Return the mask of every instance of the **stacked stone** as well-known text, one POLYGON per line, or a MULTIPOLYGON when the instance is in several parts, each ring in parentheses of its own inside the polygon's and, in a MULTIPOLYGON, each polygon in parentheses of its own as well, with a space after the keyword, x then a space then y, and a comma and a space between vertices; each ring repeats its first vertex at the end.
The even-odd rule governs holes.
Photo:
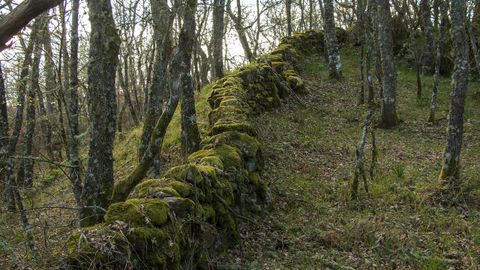
POLYGON ((202 149, 192 154, 186 164, 172 168, 160 179, 145 180, 133 190, 126 201, 113 204, 107 210, 104 223, 89 228, 85 228, 70 237, 68 243, 68 257, 65 261, 66 268, 77 269, 99 268, 104 269, 179 269, 183 267, 208 270, 208 256, 210 251, 226 248, 239 237, 237 227, 239 219, 247 219, 257 213, 261 213, 271 200, 270 190, 261 177, 264 162, 256 131, 249 119, 251 116, 281 106, 281 99, 294 92, 302 92, 305 86, 298 72, 298 62, 303 55, 323 51, 323 34, 319 32, 308 32, 283 39, 279 46, 271 53, 261 56, 254 62, 236 70, 207 86, 213 92, 208 100, 211 108, 209 115, 210 129, 208 135, 202 142, 202 149))

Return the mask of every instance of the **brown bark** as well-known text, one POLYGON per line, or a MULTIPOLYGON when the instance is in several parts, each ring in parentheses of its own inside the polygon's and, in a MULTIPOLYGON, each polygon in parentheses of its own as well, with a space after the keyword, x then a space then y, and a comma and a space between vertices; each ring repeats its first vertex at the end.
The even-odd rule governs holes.
POLYGON ((44 12, 60 4, 64 0, 25 0, 8 14, 0 19, 0 51, 8 47, 7 42, 24 27, 33 19, 44 12))

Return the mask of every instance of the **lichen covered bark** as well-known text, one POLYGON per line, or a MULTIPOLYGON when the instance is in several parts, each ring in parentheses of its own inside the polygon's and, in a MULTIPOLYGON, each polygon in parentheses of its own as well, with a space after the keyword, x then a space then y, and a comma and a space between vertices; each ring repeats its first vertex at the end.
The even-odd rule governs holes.
POLYGON ((91 27, 88 72, 88 95, 90 122, 90 136, 88 166, 84 181, 84 185, 81 197, 82 207, 81 213, 81 226, 88 226, 103 221, 104 211, 108 206, 113 187, 113 157, 112 152, 115 135, 116 111, 116 100, 115 77, 118 61, 120 41, 113 18, 110 0, 88 0, 89 16, 91 27))
POLYGON ((325 24, 324 29, 325 27, 326 46, 328 54, 329 72, 330 77, 335 79, 339 79, 342 77, 340 55, 338 42, 335 28, 334 9, 333 0, 325 0, 325 16, 324 20, 325 24))
POLYGON ((466 0, 458 0, 451 3, 451 14, 452 24, 451 33, 453 44, 453 48, 455 59, 455 64, 453 78, 453 88, 451 98, 450 112, 448 122, 448 126, 447 145, 444 152, 443 159, 443 165, 439 177, 446 186, 455 190, 458 189, 460 182, 460 157, 463 140, 463 133, 464 109, 468 83, 469 67, 469 48, 465 29, 466 20, 465 16, 466 0))
POLYGON ((378 43, 380 47, 383 82, 382 111, 382 115, 381 126, 385 128, 392 128, 398 124, 398 119, 396 109, 396 99, 397 77, 393 47, 392 30, 392 21, 390 11, 390 4, 388 0, 377 0, 378 43))

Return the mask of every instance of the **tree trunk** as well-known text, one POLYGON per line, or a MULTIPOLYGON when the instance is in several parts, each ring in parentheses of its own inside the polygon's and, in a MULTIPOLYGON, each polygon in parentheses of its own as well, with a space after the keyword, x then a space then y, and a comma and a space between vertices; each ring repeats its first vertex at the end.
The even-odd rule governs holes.
POLYGON ((34 26, 24 53, 25 56, 22 64, 17 91, 17 97, 16 114, 14 124, 8 144, 8 150, 6 163, 5 178, 6 185, 5 192, 5 196, 7 200, 7 204, 10 209, 15 209, 15 202, 14 189, 17 185, 14 174, 14 161, 12 157, 15 154, 23 123, 25 100, 29 70, 32 63, 32 56, 36 33, 35 32, 36 27, 34 26))
POLYGON ((231 9, 230 5, 227 6, 227 11, 230 17, 234 23, 234 27, 238 35, 239 40, 245 54, 245 57, 249 60, 247 61, 251 61, 255 58, 254 57, 249 44, 242 21, 242 9, 240 0, 236 0, 237 6, 237 15, 235 16, 231 9))
POLYGON ((285 0, 286 8, 287 27, 287 36, 292 36, 292 14, 291 12, 292 0, 285 0))
POLYGON ((155 158, 159 153, 164 140, 166 131, 176 110, 182 90, 185 86, 191 86, 191 79, 190 70, 193 41, 195 33, 194 12, 197 1, 189 0, 187 2, 188 6, 184 14, 184 23, 179 36, 178 43, 175 54, 172 61, 170 74, 172 74, 170 97, 166 107, 161 116, 157 122, 146 150, 139 165, 126 178, 121 180, 115 187, 112 197, 112 202, 124 201, 128 196, 131 190, 141 181, 153 164, 155 158))
POLYGON ((392 21, 390 11, 390 5, 389 0, 377 0, 378 32, 378 38, 381 56, 381 60, 383 75, 383 94, 382 115, 381 126, 385 128, 392 128, 398 124, 398 119, 396 111, 396 96, 397 78, 393 48, 392 29, 392 21))
MULTIPOLYGON (((6 163, 8 156, 8 138, 9 134, 8 133, 9 129, 8 118, 8 112, 6 96, 6 91, 3 72, 1 61, 0 64, 0 168, 6 168, 6 163)), ((0 191, 3 192, 6 186, 4 181, 5 179, 6 173, 3 169, 0 172, 0 191)))
POLYGON ((72 184, 72 188, 77 205, 80 205, 81 201, 82 183, 81 175, 82 175, 80 158, 79 155, 79 149, 77 136, 80 134, 79 125, 79 117, 80 109, 79 111, 78 90, 79 85, 78 72, 78 59, 79 37, 78 29, 79 25, 79 4, 80 0, 72 0, 72 25, 71 29, 70 60, 70 69, 69 96, 68 111, 70 132, 68 138, 69 157, 68 158, 69 162, 72 167, 70 170, 70 180, 72 184))
MULTIPOLYGON (((32 156, 33 150, 33 139, 35 131, 36 115, 36 107, 35 103, 36 95, 40 90, 39 82, 40 64, 42 52, 42 46, 43 38, 41 32, 46 20, 46 13, 40 17, 36 19, 35 24, 36 29, 32 33, 35 37, 33 55, 32 72, 26 94, 26 128, 23 145, 23 156, 28 157, 32 156)), ((17 184, 23 183, 27 187, 31 188, 33 185, 33 175, 34 163, 33 159, 26 158, 21 160, 17 176, 17 184)))
POLYGON ((339 50, 338 41, 336 35, 335 23, 334 12, 333 0, 325 0, 325 34, 327 43, 326 44, 327 49, 328 53, 329 71, 330 77, 337 80, 342 77, 340 57, 339 50))
POLYGON ((365 73, 366 59, 365 54, 366 42, 368 42, 366 35, 367 35, 365 22, 365 18, 364 14, 365 10, 364 0, 357 0, 357 26, 359 30, 359 39, 361 44, 360 47, 360 73, 361 79, 359 92, 358 99, 358 104, 363 104, 365 100, 365 73))
MULTIPOLYGON (((446 24, 446 20, 445 20, 448 16, 448 3, 444 0, 437 0, 437 4, 440 11, 440 17, 441 15, 440 23, 440 27, 439 31, 438 36, 435 42, 436 52, 435 66, 434 83, 432 91, 432 96, 431 100, 430 113, 429 117, 428 122, 434 123, 436 120, 435 115, 437 107, 438 92, 438 88, 440 75, 441 56, 441 52, 445 39, 445 32, 447 31, 446 24)), ((436 28, 438 28, 438 18, 435 18, 436 28)))
POLYGON ((225 0, 214 0, 213 7, 213 24, 212 43, 213 49, 212 53, 213 59, 213 66, 212 75, 213 79, 219 78, 224 76, 223 55, 224 26, 225 2, 225 0))
POLYGON ((421 27, 426 39, 426 43, 424 52, 422 56, 423 61, 421 61, 425 71, 431 74, 434 72, 434 62, 435 56, 434 39, 432 29, 432 22, 431 18, 432 12, 431 13, 432 8, 430 4, 430 0, 421 0, 420 4, 421 18, 421 27))
POLYGON ((113 18, 110 0, 88 0, 89 18, 91 26, 90 43, 90 61, 88 67, 88 98, 91 122, 90 127, 90 136, 88 166, 84 182, 84 186, 81 198, 82 203, 81 216, 81 226, 88 226, 103 221, 104 210, 108 207, 113 188, 113 157, 112 152, 115 135, 116 109, 115 75, 118 63, 118 57, 120 46, 120 41, 113 18))
POLYGON ((186 156, 200 149, 200 133, 198 129, 195 106, 195 102, 191 72, 191 60, 192 56, 196 25, 195 18, 196 6, 196 2, 192 1, 186 8, 184 25, 185 31, 191 34, 182 46, 185 56, 182 74, 182 80, 181 88, 182 86, 181 99, 182 121, 182 129, 181 136, 182 148, 185 156, 186 156))
POLYGON ((460 185, 460 157, 463 139, 463 121, 465 101, 467 91, 469 71, 469 50, 465 28, 466 24, 465 12, 466 8, 466 0, 451 1, 451 16, 452 26, 451 31, 455 61, 454 73, 452 78, 453 82, 453 87, 449 118, 448 132, 447 139, 447 144, 444 153, 444 157, 443 164, 439 178, 446 186, 456 191, 460 185))
MULTIPOLYGON (((174 14, 168 11, 168 4, 166 0, 160 1, 151 1, 152 11, 155 17, 162 20, 154 20, 154 29, 157 51, 153 71, 153 77, 148 96, 147 111, 144 120, 144 126, 139 148, 139 160, 142 160, 149 143, 156 124, 162 112, 164 96, 168 86, 168 66, 172 56, 172 36, 171 31, 174 21, 174 14)), ((159 156, 156 161, 160 162, 159 156)))

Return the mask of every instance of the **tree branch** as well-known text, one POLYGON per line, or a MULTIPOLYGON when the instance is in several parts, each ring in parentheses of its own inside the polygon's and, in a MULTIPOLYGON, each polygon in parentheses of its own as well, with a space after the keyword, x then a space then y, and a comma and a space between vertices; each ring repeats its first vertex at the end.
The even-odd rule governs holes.
POLYGON ((7 15, 0 19, 0 52, 8 47, 7 42, 15 35, 33 19, 42 13, 60 4, 64 0, 25 0, 15 8, 7 15))

